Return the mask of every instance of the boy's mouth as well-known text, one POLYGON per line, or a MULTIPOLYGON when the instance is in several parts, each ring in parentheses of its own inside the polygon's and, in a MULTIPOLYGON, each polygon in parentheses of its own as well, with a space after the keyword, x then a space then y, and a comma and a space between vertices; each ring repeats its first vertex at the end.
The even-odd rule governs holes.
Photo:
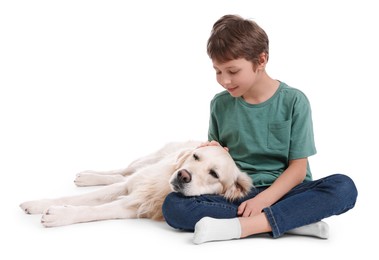
POLYGON ((229 92, 233 92, 239 87, 235 87, 231 88, 227 88, 228 93, 229 92))

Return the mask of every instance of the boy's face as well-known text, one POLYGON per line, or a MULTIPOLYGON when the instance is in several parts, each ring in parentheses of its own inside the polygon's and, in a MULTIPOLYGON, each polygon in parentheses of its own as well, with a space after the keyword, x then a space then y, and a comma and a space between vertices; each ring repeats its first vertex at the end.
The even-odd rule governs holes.
POLYGON ((253 63, 243 58, 233 60, 223 63, 219 63, 213 59, 213 66, 216 71, 217 81, 220 85, 226 89, 233 97, 238 97, 242 96, 256 83, 257 79, 257 70, 254 70, 253 63))

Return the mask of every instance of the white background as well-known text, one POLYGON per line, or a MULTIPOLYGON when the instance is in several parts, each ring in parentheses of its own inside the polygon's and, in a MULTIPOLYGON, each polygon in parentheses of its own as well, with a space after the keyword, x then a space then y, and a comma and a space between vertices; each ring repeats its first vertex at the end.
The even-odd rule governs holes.
POLYGON ((1 218, 0 223, 1 259, 119 259, 139 258, 192 259, 210 254, 219 259, 261 258, 326 259, 377 255, 375 236, 378 232, 376 207, 378 196, 376 190, 378 133, 377 68, 379 43, 377 29, 379 22, 375 1, 229 1, 223 0, 193 1, 94 1, 0 1, 0 128, 1 218), (270 59, 266 70, 271 76, 305 92, 312 104, 315 134, 318 154, 310 158, 314 178, 320 178, 340 171, 354 178, 359 191, 358 201, 355 208, 343 215, 326 219, 331 231, 330 239, 324 240, 304 237, 286 236, 275 240, 263 235, 241 240, 192 245, 192 234, 173 230, 165 224, 146 220, 113 220, 46 229, 39 224, 40 216, 25 215, 17 205, 26 200, 75 194, 89 190, 73 186, 74 174, 85 169, 105 170, 123 167, 136 158, 152 151, 169 141, 207 138, 209 103, 212 96, 223 89, 216 83, 214 70, 206 53, 206 43, 213 23, 223 15, 230 13, 253 19, 265 29, 270 39, 270 59))

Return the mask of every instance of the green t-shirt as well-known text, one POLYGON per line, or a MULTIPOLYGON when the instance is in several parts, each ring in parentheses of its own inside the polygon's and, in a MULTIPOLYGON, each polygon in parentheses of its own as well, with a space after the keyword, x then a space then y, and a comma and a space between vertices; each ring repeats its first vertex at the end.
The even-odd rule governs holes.
MULTIPOLYGON (((217 141, 222 145, 228 147, 231 155, 239 168, 251 176, 256 187, 271 185, 288 166, 289 160, 309 157, 316 153, 310 104, 306 96, 300 90, 290 87, 281 81, 279 88, 271 98, 262 103, 253 105, 245 102, 243 98, 234 98, 226 91, 219 93, 212 99, 208 139, 217 141)), ((306 180, 313 180, 308 162, 306 180)))

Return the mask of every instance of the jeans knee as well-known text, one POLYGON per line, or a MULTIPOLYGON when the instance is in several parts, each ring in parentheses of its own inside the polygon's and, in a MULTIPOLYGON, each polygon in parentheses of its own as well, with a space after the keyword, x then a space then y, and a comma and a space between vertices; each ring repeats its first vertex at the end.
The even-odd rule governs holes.
POLYGON ((169 193, 164 200, 163 204, 162 205, 162 213, 165 220, 169 225, 169 223, 171 221, 167 221, 171 219, 171 213, 173 209, 172 209, 175 204, 174 202, 173 204, 172 197, 174 196, 173 193, 169 193))
POLYGON ((346 205, 350 208, 354 207, 357 198, 358 192, 356 186, 354 182, 349 176, 342 174, 335 174, 333 176, 335 184, 338 190, 338 196, 341 200, 345 201, 348 205, 346 205))
POLYGON ((183 195, 173 192, 168 194, 163 203, 162 207, 162 211, 164 218, 168 225, 176 229, 189 230, 193 230, 193 225, 185 223, 190 213, 186 207, 185 203, 183 202, 187 200, 183 195))

